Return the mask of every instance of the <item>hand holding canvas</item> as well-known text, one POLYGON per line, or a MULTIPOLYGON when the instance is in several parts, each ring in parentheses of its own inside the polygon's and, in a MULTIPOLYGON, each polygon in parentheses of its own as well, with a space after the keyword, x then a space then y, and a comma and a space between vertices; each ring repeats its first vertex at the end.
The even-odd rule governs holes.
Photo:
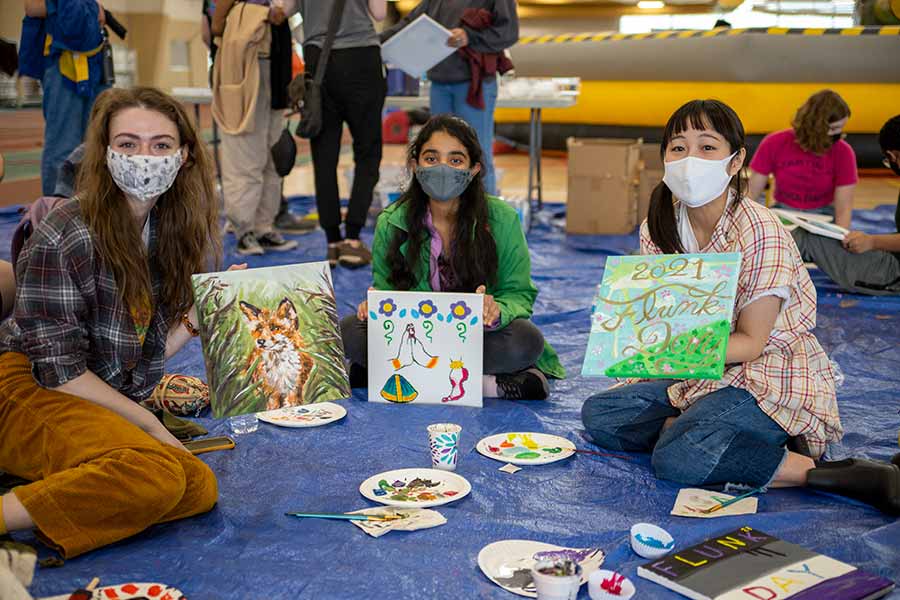
POLYGON ((857 231, 850 231, 845 237, 842 243, 845 248, 849 251, 857 254, 866 252, 870 250, 874 249, 874 240, 872 236, 863 232, 857 231))
MULTIPOLYGON (((362 321, 366 321, 368 318, 368 302, 366 298, 358 307, 357 316, 358 320, 362 321)), ((374 291, 375 289, 374 287, 370 286, 367 291, 374 291)))
POLYGON ((494 327, 500 322, 500 310, 499 306, 495 301, 493 296, 486 293, 486 285, 481 285, 476 289, 476 293, 484 295, 483 314, 484 323, 485 323, 487 327, 494 327))

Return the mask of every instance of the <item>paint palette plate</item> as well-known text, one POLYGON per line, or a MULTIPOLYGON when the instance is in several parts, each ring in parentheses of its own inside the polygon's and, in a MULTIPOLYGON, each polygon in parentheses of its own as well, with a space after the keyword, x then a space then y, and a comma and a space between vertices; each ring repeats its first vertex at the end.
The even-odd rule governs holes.
MULTIPOLYGON (((140 600, 144 599, 163 600, 185 600, 183 593, 175 588, 159 583, 127 583, 113 586, 101 586, 93 590, 90 600, 140 600)), ((59 596, 55 596, 45 600, 67 600, 71 597, 70 593, 59 596)))
POLYGON ((316 427, 337 421, 345 417, 347 413, 346 409, 339 404, 328 402, 281 408, 276 410, 256 413, 259 420, 278 426, 296 428, 316 427))
POLYGON ((478 564, 483 573, 493 582, 504 589, 517 595, 534 598, 537 596, 530 570, 537 561, 547 559, 566 558, 574 560, 582 566, 582 584, 587 582, 589 575, 600 567, 604 563, 605 553, 599 548, 567 548, 541 542, 525 540, 502 540, 487 545, 478 553, 478 564))
POLYGON ((476 447, 479 453, 496 460, 517 465, 540 465, 552 463, 572 456, 575 452, 575 445, 567 439, 554 435, 530 432, 509 432, 486 437, 479 441, 476 447))
POLYGON ((372 476, 363 482, 359 488, 360 493, 369 500, 390 506, 405 508, 424 508, 443 505, 464 498, 471 490, 471 485, 465 478, 455 473, 433 469, 411 468, 388 471, 372 476))

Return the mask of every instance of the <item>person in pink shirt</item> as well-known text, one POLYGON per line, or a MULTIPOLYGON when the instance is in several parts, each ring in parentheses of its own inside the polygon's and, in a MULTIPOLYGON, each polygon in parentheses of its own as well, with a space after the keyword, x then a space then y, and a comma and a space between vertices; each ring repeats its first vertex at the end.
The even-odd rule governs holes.
POLYGON ((792 128, 772 133, 765 137, 756 151, 750 164, 750 176, 749 197, 756 199, 762 193, 771 174, 775 177, 774 198, 778 206, 795 210, 832 214, 837 225, 850 229, 854 189, 858 180, 855 154, 852 148, 843 138, 843 131, 850 116, 849 105, 833 90, 823 90, 811 96, 798 110, 792 122, 792 128))

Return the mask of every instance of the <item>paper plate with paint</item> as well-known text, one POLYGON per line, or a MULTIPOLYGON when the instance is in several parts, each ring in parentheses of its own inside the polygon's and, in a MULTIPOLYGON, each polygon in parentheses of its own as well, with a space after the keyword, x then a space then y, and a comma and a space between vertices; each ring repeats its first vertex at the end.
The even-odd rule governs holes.
POLYGON ((369 500, 390 506, 405 508, 424 508, 443 505, 464 498, 471 490, 471 485, 465 478, 455 473, 433 469, 412 468, 389 471, 372 476, 363 482, 359 488, 360 493, 369 500))
POLYGON ((322 426, 337 421, 345 417, 347 413, 346 409, 339 404, 329 402, 300 406, 287 407, 271 411, 257 413, 258 420, 283 427, 300 428, 322 426))
POLYGON ((528 432, 509 432, 486 437, 479 441, 476 447, 478 451, 485 456, 500 461, 520 465, 539 465, 552 463, 572 456, 575 452, 575 446, 571 441, 558 436, 540 433, 528 432))
MULTIPOLYGON (((183 593, 175 588, 159 583, 126 583, 118 585, 97 587, 93 590, 90 600, 144 600, 148 599, 157 600, 185 600, 183 593)), ((45 600, 69 600, 71 594, 65 594, 61 596, 55 596, 45 600)))
POLYGON ((487 545, 478 554, 478 564, 483 573, 493 582, 504 589, 517 595, 534 598, 537 596, 530 569, 539 561, 550 559, 570 559, 578 563, 582 568, 582 585, 588 580, 589 575, 601 566, 605 558, 605 553, 599 548, 568 548, 541 542, 525 540, 502 540, 487 545))

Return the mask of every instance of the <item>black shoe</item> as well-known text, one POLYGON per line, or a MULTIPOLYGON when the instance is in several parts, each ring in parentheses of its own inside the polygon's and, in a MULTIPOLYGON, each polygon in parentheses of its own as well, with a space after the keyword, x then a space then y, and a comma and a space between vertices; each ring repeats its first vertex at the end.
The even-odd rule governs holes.
POLYGON ((894 464, 853 458, 834 462, 818 462, 816 468, 809 471, 807 478, 809 487, 856 499, 869 504, 888 514, 900 515, 900 467, 894 464))
POLYGON ((512 374, 502 374, 496 375, 496 382, 500 397, 505 399, 538 400, 545 400, 549 394, 549 385, 545 376, 539 369, 533 367, 526 370, 512 374))
POLYGON ((336 242, 338 243, 329 244, 327 248, 327 260, 332 269, 336 268, 338 265, 342 242, 336 242))
POLYGON ((285 240, 279 233, 272 231, 256 238, 258 243, 263 250, 267 251, 271 250, 276 251, 288 251, 297 247, 298 243, 294 240, 285 240))
POLYGON ((364 388, 368 387, 368 382, 367 369, 364 367, 355 363, 351 363, 349 371, 349 380, 351 388, 364 388))
POLYGON ((263 255, 264 251, 253 232, 247 232, 239 239, 236 249, 237 253, 243 255, 263 255))
POLYGON ((891 459, 891 463, 899 467, 900 467, 900 453, 896 453, 891 459))
POLYGON ((318 226, 316 221, 296 215, 286 210, 282 210, 276 217, 274 225, 278 230, 284 233, 295 234, 303 234, 312 232, 316 230, 318 226))

